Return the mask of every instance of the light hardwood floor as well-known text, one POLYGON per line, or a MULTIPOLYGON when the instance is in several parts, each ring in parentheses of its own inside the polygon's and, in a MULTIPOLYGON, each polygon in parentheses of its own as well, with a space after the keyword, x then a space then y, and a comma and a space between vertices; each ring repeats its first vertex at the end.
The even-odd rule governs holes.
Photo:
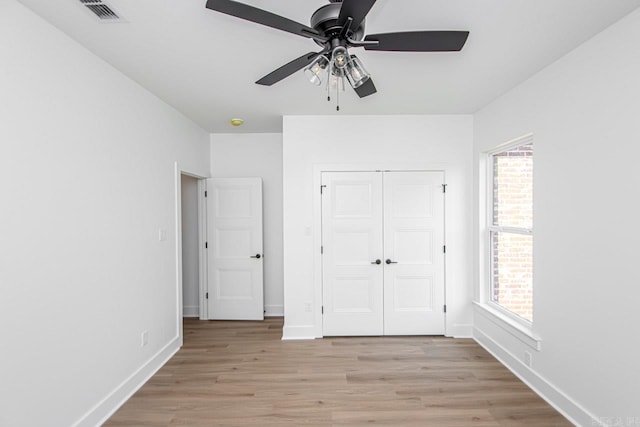
POLYGON ((328 338, 311 341, 281 341, 282 319, 273 318, 260 322, 240 322, 184 320, 184 347, 107 422, 104 426, 343 426, 347 425, 464 427, 469 426, 571 426, 565 419, 472 340, 437 337, 328 338))

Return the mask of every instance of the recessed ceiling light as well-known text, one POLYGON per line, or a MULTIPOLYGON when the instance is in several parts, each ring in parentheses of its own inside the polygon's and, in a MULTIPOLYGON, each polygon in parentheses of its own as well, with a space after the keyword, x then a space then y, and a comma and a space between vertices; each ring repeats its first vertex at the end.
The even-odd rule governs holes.
POLYGON ((234 118, 230 120, 231 125, 234 126, 241 126, 244 122, 244 120, 240 118, 234 118))

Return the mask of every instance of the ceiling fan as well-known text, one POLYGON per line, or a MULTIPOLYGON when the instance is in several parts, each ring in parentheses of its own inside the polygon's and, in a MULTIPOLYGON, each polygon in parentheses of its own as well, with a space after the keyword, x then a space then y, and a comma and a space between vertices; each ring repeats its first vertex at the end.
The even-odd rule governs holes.
POLYGON ((366 50, 412 52, 431 52, 460 51, 466 42, 469 31, 413 31, 365 35, 365 18, 377 0, 329 0, 330 3, 319 8, 312 14, 309 26, 252 6, 232 0, 207 0, 206 8, 222 13, 308 38, 312 39, 323 48, 318 52, 309 52, 284 65, 256 81, 257 84, 270 86, 304 68, 307 76, 312 83, 320 85, 325 74, 328 94, 332 88, 344 90, 344 78, 348 81, 360 98, 376 93, 376 88, 371 77, 357 57, 348 53, 348 48, 362 47, 366 50))

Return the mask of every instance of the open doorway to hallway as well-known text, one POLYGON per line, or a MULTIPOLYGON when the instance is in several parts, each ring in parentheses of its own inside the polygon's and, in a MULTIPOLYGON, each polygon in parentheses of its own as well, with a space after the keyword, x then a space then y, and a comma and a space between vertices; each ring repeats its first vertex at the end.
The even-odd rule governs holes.
POLYGON ((183 317, 200 317, 200 281, 199 227, 199 218, 198 179, 181 173, 181 206, 182 222, 181 226, 182 232, 182 291, 183 317))

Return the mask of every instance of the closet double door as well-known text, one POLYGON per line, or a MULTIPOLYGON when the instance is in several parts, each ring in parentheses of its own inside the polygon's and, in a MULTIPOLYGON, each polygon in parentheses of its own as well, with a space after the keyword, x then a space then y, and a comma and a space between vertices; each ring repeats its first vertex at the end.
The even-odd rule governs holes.
POLYGON ((411 171, 386 172, 322 172, 323 336, 408 335, 443 335, 445 323, 444 216, 444 172, 411 171))

